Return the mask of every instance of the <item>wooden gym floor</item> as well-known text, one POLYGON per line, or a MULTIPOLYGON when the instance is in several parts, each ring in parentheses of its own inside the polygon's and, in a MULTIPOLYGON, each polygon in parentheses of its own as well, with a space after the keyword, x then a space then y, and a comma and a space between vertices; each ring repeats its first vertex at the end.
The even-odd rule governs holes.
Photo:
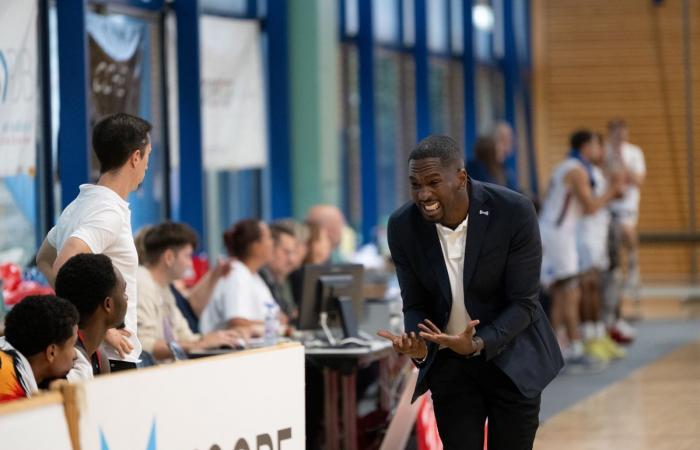
MULTIPOLYGON (((538 432, 534 449, 541 450, 663 450, 700 450, 700 340, 673 351, 622 380, 583 400, 546 421, 538 432)), ((645 304, 644 318, 679 316, 683 317, 696 316, 696 311, 690 311, 665 300, 656 309, 651 302, 645 304), (682 314, 669 313, 674 310, 682 314)))

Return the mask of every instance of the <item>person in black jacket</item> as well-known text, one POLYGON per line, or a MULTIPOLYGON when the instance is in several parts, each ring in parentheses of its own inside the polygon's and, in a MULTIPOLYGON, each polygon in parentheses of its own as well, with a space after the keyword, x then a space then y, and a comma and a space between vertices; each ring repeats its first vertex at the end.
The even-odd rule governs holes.
POLYGON ((378 334, 392 341, 395 350, 413 358, 420 371, 413 399, 431 389, 439 432, 445 449, 483 449, 484 421, 489 418, 489 449, 531 449, 537 429, 541 390, 560 372, 563 362, 557 341, 538 299, 542 250, 537 219, 532 202, 525 197, 505 188, 473 180, 468 177, 460 150, 454 140, 445 136, 428 136, 410 154, 408 168, 412 201, 398 209, 389 220, 388 241, 401 289, 406 333, 399 337, 383 330, 378 334))

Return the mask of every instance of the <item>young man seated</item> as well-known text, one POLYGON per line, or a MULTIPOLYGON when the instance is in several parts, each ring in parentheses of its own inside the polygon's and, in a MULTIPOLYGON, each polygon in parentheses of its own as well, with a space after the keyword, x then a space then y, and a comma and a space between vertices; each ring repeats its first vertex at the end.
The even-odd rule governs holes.
POLYGON ((80 315, 78 337, 76 346, 77 358, 73 368, 66 377, 70 381, 91 379, 96 375, 109 373, 109 363, 106 357, 99 349, 109 329, 123 327, 127 308, 126 283, 121 273, 113 264, 110 258, 103 254, 84 253, 73 256, 61 267, 57 275, 55 285, 57 295, 71 302, 77 309, 80 315))
POLYGON ((74 346, 76 342, 79 316, 75 307, 67 301, 54 296, 28 296, 13 308, 5 318, 5 336, 0 338, 0 403, 26 397, 30 397, 38 391, 38 385, 47 380, 65 377, 73 365, 75 358, 74 346))
POLYGON ((186 224, 167 222, 149 229, 143 238, 144 266, 139 267, 137 278, 138 293, 139 297, 137 318, 138 336, 145 350, 151 353, 156 359, 161 360, 173 357, 172 350, 174 344, 186 352, 194 350, 211 349, 222 347, 234 348, 244 343, 234 330, 222 330, 203 335, 193 333, 189 327, 186 320, 176 305, 176 300, 169 286, 175 281, 184 277, 185 272, 192 269, 192 254, 197 245, 197 234, 186 224))

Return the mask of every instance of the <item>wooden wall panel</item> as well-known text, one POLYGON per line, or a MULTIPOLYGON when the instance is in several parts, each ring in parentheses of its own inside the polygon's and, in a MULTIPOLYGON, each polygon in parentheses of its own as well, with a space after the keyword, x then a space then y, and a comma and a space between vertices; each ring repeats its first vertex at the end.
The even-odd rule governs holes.
MULTIPOLYGON (((651 0, 532 0, 534 103, 535 138, 540 189, 545 189, 552 169, 564 156, 568 149, 568 135, 577 128, 584 127, 604 132, 607 121, 615 117, 625 118, 630 126, 631 141, 644 149, 648 168, 648 178, 642 190, 640 232, 672 232, 687 231, 690 223, 686 120, 687 116, 684 53, 682 0, 666 0, 657 5, 651 0)), ((642 253, 642 271, 646 279, 690 279, 690 252, 688 246, 670 245, 645 246, 642 253)), ((700 143, 700 69, 693 66, 700 65, 700 1, 691 3, 691 50, 694 108, 693 132, 696 156, 700 143)), ((696 157, 696 172, 700 174, 700 158, 696 157)), ((696 195, 696 208, 700 209, 700 195, 696 195)))

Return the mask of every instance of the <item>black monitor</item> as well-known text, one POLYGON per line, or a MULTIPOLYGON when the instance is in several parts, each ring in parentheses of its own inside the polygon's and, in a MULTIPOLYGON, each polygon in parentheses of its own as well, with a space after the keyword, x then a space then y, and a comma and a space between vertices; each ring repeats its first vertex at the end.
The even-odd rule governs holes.
POLYGON ((342 328, 346 338, 357 337, 358 331, 358 322, 362 313, 364 267, 359 264, 332 264, 328 265, 307 265, 302 268, 302 285, 299 324, 299 330, 314 330, 322 328, 321 323, 322 313, 326 313, 328 327, 332 329, 342 328))

